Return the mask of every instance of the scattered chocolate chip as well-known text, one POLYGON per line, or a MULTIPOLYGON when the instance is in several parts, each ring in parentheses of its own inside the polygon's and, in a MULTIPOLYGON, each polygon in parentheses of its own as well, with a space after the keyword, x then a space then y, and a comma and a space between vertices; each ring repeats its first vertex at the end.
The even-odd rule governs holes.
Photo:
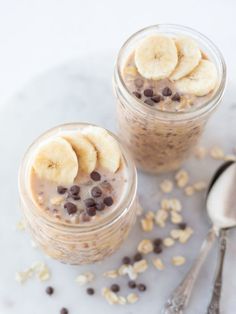
POLYGON ((88 207, 86 210, 86 211, 89 217, 90 216, 91 217, 96 215, 96 207, 88 207))
POLYGON ((60 311, 60 314, 68 314, 69 313, 68 309, 64 308, 63 307, 60 311))
POLYGON ((143 87, 144 83, 144 81, 142 79, 138 78, 134 80, 134 83, 137 88, 139 88, 143 87))
POLYGON ((160 238, 157 238, 153 240, 153 245, 156 246, 161 246, 163 242, 164 241, 160 238))
POLYGON ((180 93, 176 93, 172 96, 171 100, 174 101, 180 102, 181 98, 182 97, 178 94, 180 93))
POLYGON ((154 104, 154 103, 151 99, 147 99, 143 102, 150 106, 153 106, 154 104))
POLYGON ((70 190, 69 190, 72 195, 78 195, 80 191, 80 187, 78 185, 74 185, 70 187, 70 190))
POLYGON ((94 181, 100 181, 101 180, 101 176, 98 172, 94 171, 90 174, 90 178, 94 181))
POLYGON ((84 200, 85 205, 87 208, 91 207, 95 207, 96 204, 94 199, 92 198, 88 198, 84 200))
POLYGON ((93 187, 91 191, 91 195, 95 198, 97 198, 101 196, 102 195, 102 191, 99 187, 95 186, 96 187, 93 187))
POLYGON ((57 189, 58 194, 65 194, 65 193, 67 190, 68 189, 62 186, 58 186, 57 189))
POLYGON ((49 286, 45 289, 47 290, 45 290, 48 295, 52 295, 54 292, 54 291, 53 287, 49 286))
POLYGON ((179 229, 184 230, 186 229, 187 225, 187 224, 183 222, 178 224, 179 229))
POLYGON ((103 203, 107 206, 112 206, 113 202, 113 201, 112 197, 105 197, 103 201, 103 203))
POLYGON ((142 292, 146 290, 146 285, 142 284, 138 284, 138 287, 137 285, 138 290, 142 292))
POLYGON ((144 92, 143 92, 146 97, 153 97, 153 90, 151 89, 145 89, 144 92))
POLYGON ((165 87, 162 91, 162 95, 165 96, 171 96, 172 95, 172 91, 169 87, 165 87))
POLYGON ((127 256, 126 256, 122 259, 122 263, 126 265, 132 264, 131 263, 131 259, 127 256))
POLYGON ((154 246, 153 252, 156 254, 160 254, 162 251, 162 247, 160 246, 154 246))
POLYGON ((137 97, 135 98, 141 99, 142 96, 139 92, 135 91, 132 93, 137 97))
POLYGON ((154 96, 150 99, 155 103, 159 103, 162 99, 160 95, 155 95, 157 96, 154 96))
POLYGON ((142 258, 143 258, 141 253, 137 252, 134 256, 133 258, 135 262, 142 260, 142 258))
POLYGON ((101 202, 102 203, 97 203, 96 205, 96 209, 99 211, 101 211, 105 209, 105 204, 101 202))
POLYGON ((134 289, 136 288, 136 284, 135 281, 132 280, 128 282, 128 284, 129 288, 134 289))
POLYGON ((120 291, 120 286, 117 284, 112 284, 110 290, 116 293, 120 291))
POLYGON ((87 288, 87 290, 86 290, 88 295, 94 295, 95 291, 93 288, 87 288))
POLYGON ((65 207, 69 215, 73 214, 77 212, 77 206, 74 204, 70 202, 68 202, 64 204, 64 209, 65 207))

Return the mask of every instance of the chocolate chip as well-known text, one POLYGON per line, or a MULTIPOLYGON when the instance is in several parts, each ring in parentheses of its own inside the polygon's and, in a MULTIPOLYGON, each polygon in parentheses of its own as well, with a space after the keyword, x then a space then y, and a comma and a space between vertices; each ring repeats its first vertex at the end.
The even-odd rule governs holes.
POLYGON ((67 190, 67 188, 62 186, 58 186, 57 188, 57 192, 60 194, 65 194, 65 193, 67 190))
POLYGON ((150 106, 153 106, 154 104, 154 103, 151 99, 147 99, 143 102, 150 106))
POLYGON ((47 290, 45 290, 48 295, 52 295, 54 292, 54 291, 53 287, 49 286, 45 289, 47 290))
POLYGON ((94 181, 100 181, 101 180, 101 176, 98 172, 94 171, 90 174, 90 178, 94 181))
POLYGON ((137 88, 139 88, 143 87, 144 83, 144 81, 142 79, 138 78, 134 80, 134 83, 137 88))
POLYGON ((139 92, 135 91, 132 93, 137 97, 135 98, 141 99, 142 96, 139 92))
POLYGON ((112 197, 105 197, 103 201, 103 203, 107 206, 112 206, 113 202, 113 201, 112 197))
POLYGON ((99 187, 95 186, 96 187, 93 187, 91 191, 91 195, 95 198, 97 198, 101 196, 102 195, 102 191, 99 187))
POLYGON ((146 285, 142 284, 138 284, 138 287, 137 285, 138 290, 142 292, 146 290, 146 285))
POLYGON ((96 207, 88 207, 86 210, 86 211, 89 217, 90 216, 91 217, 96 215, 96 207))
POLYGON ((142 260, 142 258, 143 258, 141 253, 137 252, 134 256, 133 258, 135 262, 142 260))
POLYGON ((64 204, 64 209, 65 207, 69 215, 73 214, 77 212, 77 206, 74 204, 70 202, 68 202, 64 204))
POLYGON ((154 246, 153 252, 156 254, 160 254, 162 251, 162 247, 160 246, 154 246))
POLYGON ((87 292, 88 295, 94 295, 95 291, 93 288, 87 288, 86 292, 87 292))
POLYGON ((74 185, 70 187, 70 190, 69 190, 72 195, 78 195, 80 191, 80 187, 78 185, 74 185))
POLYGON ((64 308, 63 307, 60 311, 60 314, 68 314, 69 313, 68 309, 64 308))
POLYGON ((101 202, 102 203, 97 203, 96 205, 96 209, 99 211, 101 211, 105 209, 105 204, 101 202))
POLYGON ((117 284, 112 284, 110 290, 116 293, 120 291, 120 286, 117 284))
POLYGON ((165 87, 162 91, 162 95, 165 96, 171 96, 172 95, 172 91, 169 87, 165 87))
POLYGON ((122 259, 122 263, 126 265, 132 264, 131 263, 131 259, 127 256, 126 256, 122 259))
POLYGON ((96 204, 94 199, 92 198, 88 198, 84 200, 85 205, 87 208, 91 207, 95 207, 96 204))
POLYGON ((161 96, 159 95, 155 95, 157 96, 153 96, 151 99, 153 102, 158 103, 162 100, 161 96))
POLYGON ((172 98, 172 101, 175 101, 180 102, 181 98, 182 97, 178 94, 180 93, 176 93, 172 96, 171 100, 172 98))
POLYGON ((143 92, 146 97, 152 97, 153 95, 153 90, 151 89, 145 89, 144 92, 143 92))
POLYGON ((164 241, 160 238, 157 238, 153 240, 153 245, 156 246, 161 246, 163 242, 164 241))
POLYGON ((186 229, 187 225, 187 224, 183 222, 178 224, 179 229, 184 230, 186 229))
POLYGON ((132 280, 128 282, 128 284, 129 288, 134 289, 136 288, 136 284, 135 281, 132 280))

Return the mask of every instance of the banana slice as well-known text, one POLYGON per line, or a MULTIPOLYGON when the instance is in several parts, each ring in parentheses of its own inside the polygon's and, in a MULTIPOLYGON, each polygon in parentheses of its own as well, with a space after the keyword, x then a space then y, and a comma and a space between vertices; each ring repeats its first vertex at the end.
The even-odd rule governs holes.
POLYGON ((175 68, 177 64, 178 60, 178 56, 176 47, 174 41, 170 38, 166 36, 157 35, 155 36, 149 37, 143 40, 143 42, 137 48, 135 52, 135 63, 137 67, 140 74, 144 77, 148 79, 160 80, 169 77, 175 68))
POLYGON ((74 151, 69 143, 65 139, 58 137, 59 138, 54 138, 46 142, 40 146, 35 156, 33 163, 33 167, 36 173, 40 178, 54 182, 58 184, 72 184, 77 174, 78 170, 78 162, 77 157, 74 151))
POLYGON ((188 76, 177 81, 176 82, 176 87, 179 92, 187 94, 192 94, 198 96, 202 96, 206 95, 215 88, 217 81, 217 70, 215 64, 208 60, 201 60, 199 64, 188 76))
POLYGON ((99 127, 93 126, 88 126, 82 131, 84 136, 94 145, 98 153, 98 161, 101 166, 110 171, 114 173, 117 171, 120 165, 121 157, 121 152, 118 144, 116 140, 104 129, 99 127))
POLYGON ((201 59, 201 52, 199 48, 197 43, 192 39, 187 37, 181 37, 183 38, 178 38, 175 42, 177 48, 178 54, 178 61, 179 59, 177 66, 172 74, 171 73, 170 79, 175 80, 177 80, 189 74, 199 63, 201 59))
POLYGON ((85 138, 82 134, 76 133, 77 134, 72 134, 64 136, 63 137, 70 143, 76 154, 79 160, 79 162, 80 170, 86 173, 90 173, 95 169, 97 160, 97 153, 94 147, 90 142, 90 141, 85 138))

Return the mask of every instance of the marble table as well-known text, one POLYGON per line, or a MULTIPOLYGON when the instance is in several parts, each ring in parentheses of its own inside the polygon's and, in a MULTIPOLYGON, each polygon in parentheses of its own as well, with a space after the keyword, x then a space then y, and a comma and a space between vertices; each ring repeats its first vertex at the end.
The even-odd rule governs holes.
MULTIPOLYGON (((107 128, 115 131, 115 102, 112 92, 111 80, 114 60, 110 55, 102 58, 90 58, 89 64, 86 59, 74 60, 51 70, 34 79, 20 92, 13 96, 0 111, 1 150, 0 159, 0 170, 2 183, 0 190, 1 209, 0 230, 0 246, 1 250, 0 269, 0 314, 26 314, 59 313, 60 307, 65 306, 70 310, 70 314, 100 314, 107 313, 140 314, 146 312, 150 314, 159 314, 165 300, 189 268, 198 251, 209 226, 204 204, 204 193, 199 193, 191 197, 184 196, 182 192, 175 190, 172 195, 178 197, 183 201, 184 207, 183 214, 187 223, 192 226, 195 232, 191 240, 185 245, 176 244, 173 248, 166 249, 162 257, 167 266, 163 272, 156 271, 151 264, 151 257, 147 257, 150 263, 148 271, 140 277, 140 281, 144 282, 148 288, 137 303, 133 305, 111 307, 100 295, 100 289, 112 281, 101 277, 104 271, 118 267, 123 256, 135 252, 136 244, 145 236, 137 223, 128 239, 119 251, 105 261, 96 265, 79 267, 61 264, 46 257, 37 249, 32 247, 27 232, 16 231, 16 224, 21 216, 18 204, 17 179, 17 173, 20 160, 26 148, 41 132, 58 124, 73 121, 88 121, 102 125, 107 128), (42 283, 33 278, 21 286, 14 280, 15 272, 26 268, 36 260, 45 261, 51 270, 52 276, 49 282, 42 283), (84 287, 79 287, 75 280, 75 276, 86 270, 92 270, 97 274, 97 278, 93 285, 96 290, 96 295, 92 297, 87 296, 84 287), (170 261, 171 257, 178 254, 186 256, 187 262, 183 267, 172 267, 170 261), (45 294, 44 289, 49 283, 55 287, 55 293, 51 298, 45 294)), ((230 81, 222 104, 209 123, 202 142, 208 147, 216 144, 221 146, 231 154, 236 145, 235 136, 236 103, 233 94, 235 87, 230 81)), ((236 301, 235 297, 236 281, 236 232, 231 231, 225 267, 222 303, 222 313, 232 314, 236 313, 236 301)), ((198 280, 190 305, 185 313, 192 314, 204 313, 209 300, 212 283, 217 252, 214 248, 210 254, 198 280)), ((141 203, 145 210, 157 210, 159 206, 159 201, 162 196, 159 188, 159 184, 163 178, 173 179, 174 174, 154 176, 139 173, 139 192, 141 203)), ((192 180, 204 180, 208 182, 219 162, 209 158, 201 161, 192 158, 183 165, 191 174, 192 180)), ((122 294, 127 295, 126 280, 120 278, 116 281, 121 284, 122 294)), ((150 237, 167 235, 167 230, 160 230, 157 227, 150 237)))

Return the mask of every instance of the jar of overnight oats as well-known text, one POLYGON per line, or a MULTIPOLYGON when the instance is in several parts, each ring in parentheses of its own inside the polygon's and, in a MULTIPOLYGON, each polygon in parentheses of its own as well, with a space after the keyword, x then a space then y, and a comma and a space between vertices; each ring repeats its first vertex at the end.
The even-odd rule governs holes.
POLYGON ((214 44, 203 35, 191 29, 176 25, 156 25, 141 30, 130 37, 124 44, 119 52, 115 68, 113 80, 114 91, 117 99, 117 113, 120 138, 129 149, 138 167, 143 170, 152 173, 166 172, 177 169, 189 155, 198 141, 211 114, 220 102, 225 88, 226 76, 226 68, 224 60, 220 52, 214 44))
POLYGON ((138 205, 136 200, 137 178, 135 166, 129 155, 116 136, 104 129, 90 124, 74 123, 59 126, 48 131, 38 138, 28 149, 21 164, 19 174, 19 183, 20 203, 26 224, 31 234, 33 239, 46 254, 55 259, 64 263, 75 264, 87 264, 102 260, 117 250, 124 241, 135 222, 138 205))

